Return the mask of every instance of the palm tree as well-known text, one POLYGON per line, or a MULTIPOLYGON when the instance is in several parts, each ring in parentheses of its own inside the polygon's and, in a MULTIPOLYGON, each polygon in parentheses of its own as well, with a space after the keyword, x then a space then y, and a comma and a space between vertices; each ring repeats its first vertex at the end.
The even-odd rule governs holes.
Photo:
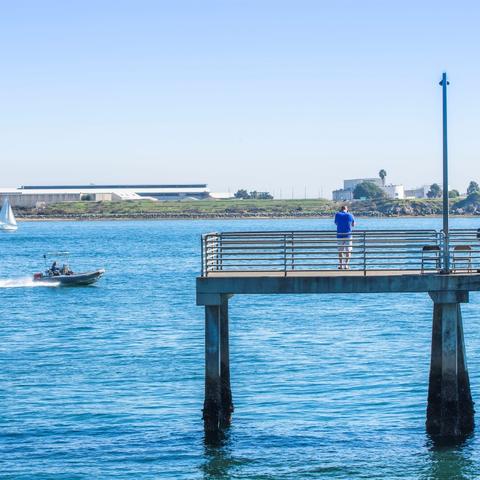
POLYGON ((383 187, 384 185, 385 187, 385 179, 387 175, 387 172, 383 169, 382 168, 379 172, 379 176, 381 179, 383 187))

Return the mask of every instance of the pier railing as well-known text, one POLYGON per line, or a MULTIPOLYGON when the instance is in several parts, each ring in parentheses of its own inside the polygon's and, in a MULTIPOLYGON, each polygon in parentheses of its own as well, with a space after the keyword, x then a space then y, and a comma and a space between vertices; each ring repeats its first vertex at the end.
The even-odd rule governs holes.
POLYGON ((469 272, 475 272, 480 271, 480 229, 451 229, 449 233, 449 245, 450 267, 455 274, 456 271, 469 272))
MULTIPOLYGON (((441 271, 443 267, 442 247, 444 240, 444 233, 433 230, 357 230, 352 233, 351 239, 338 239, 335 231, 280 231, 208 233, 202 236, 202 277, 212 272, 277 272, 314 271, 337 270, 339 266, 339 255, 342 256, 343 267, 347 266, 349 270, 366 272, 378 270, 401 271, 413 270, 428 273, 441 271)), ((454 271, 477 271, 480 267, 480 234, 478 230, 459 229, 450 231, 449 238, 450 268, 454 271)))

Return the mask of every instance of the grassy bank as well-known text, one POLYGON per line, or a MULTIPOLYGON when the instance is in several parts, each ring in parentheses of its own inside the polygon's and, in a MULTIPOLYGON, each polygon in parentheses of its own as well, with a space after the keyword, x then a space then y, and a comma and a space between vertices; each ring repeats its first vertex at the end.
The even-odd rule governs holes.
MULTIPOLYGON (((19 209, 15 212, 19 218, 32 219, 63 218, 81 219, 122 218, 243 218, 322 217, 330 217, 340 208, 340 203, 322 199, 311 200, 274 200, 172 201, 167 202, 137 201, 111 202, 68 202, 50 205, 40 209, 19 209)), ((383 199, 381 200, 355 201, 350 203, 350 208, 353 213, 360 216, 414 216, 439 215, 443 212, 441 199, 397 200, 383 199)), ((456 202, 452 201, 451 206, 453 213, 464 214, 478 214, 480 211, 464 209, 460 211, 455 211, 456 202)))

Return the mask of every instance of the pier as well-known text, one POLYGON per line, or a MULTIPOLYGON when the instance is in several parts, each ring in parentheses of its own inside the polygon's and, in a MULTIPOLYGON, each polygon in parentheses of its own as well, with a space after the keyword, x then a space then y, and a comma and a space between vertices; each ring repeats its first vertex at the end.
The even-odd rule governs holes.
POLYGON ((375 230, 355 231, 348 251, 340 247, 334 231, 294 231, 210 233, 202 236, 202 271, 196 282, 197 304, 205 307, 205 396, 203 412, 205 432, 218 432, 230 424, 233 410, 229 358, 229 300, 233 295, 248 294, 309 294, 404 293, 423 292, 429 295, 433 303, 431 358, 426 419, 426 430, 433 437, 439 439, 460 439, 471 433, 474 427, 474 406, 471 394, 464 341, 461 304, 469 302, 469 292, 480 291, 480 230, 450 229, 448 235, 434 230, 375 230), (339 269, 339 260, 346 266, 348 252, 348 269, 339 269))

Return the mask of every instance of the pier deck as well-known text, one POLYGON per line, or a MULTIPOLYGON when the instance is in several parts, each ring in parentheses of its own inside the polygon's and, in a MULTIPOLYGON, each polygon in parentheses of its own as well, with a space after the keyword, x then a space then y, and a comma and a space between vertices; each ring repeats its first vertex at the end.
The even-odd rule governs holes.
POLYGON ((215 272, 206 277, 197 277, 197 305, 203 305, 221 304, 223 295, 254 294, 331 294, 374 293, 400 293, 462 291, 463 292, 480 291, 480 273, 473 272, 445 275, 438 273, 423 274, 413 271, 370 271, 365 275, 360 271, 331 271, 315 272, 311 271, 303 272, 299 271, 289 272, 285 275, 281 272, 215 272))

